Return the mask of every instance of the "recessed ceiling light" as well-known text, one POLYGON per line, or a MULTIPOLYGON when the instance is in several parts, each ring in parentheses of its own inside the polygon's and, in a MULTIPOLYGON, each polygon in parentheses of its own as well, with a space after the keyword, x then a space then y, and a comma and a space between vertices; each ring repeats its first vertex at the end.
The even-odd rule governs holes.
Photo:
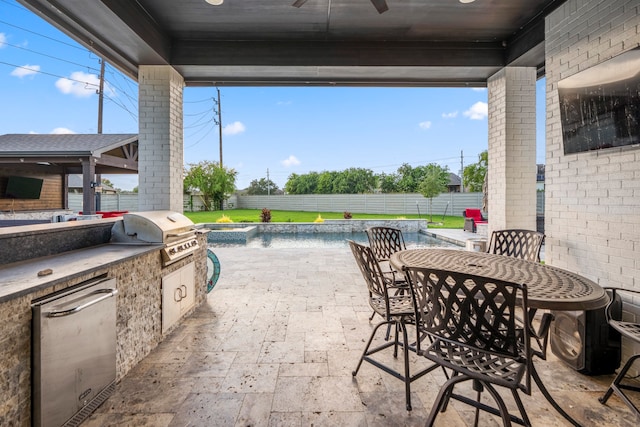
POLYGON ((466 4, 474 2, 476 0, 459 0, 460 2, 461 3, 466 4))
POLYGON ((224 0, 204 0, 208 3, 215 6, 218 6, 223 4, 224 0))

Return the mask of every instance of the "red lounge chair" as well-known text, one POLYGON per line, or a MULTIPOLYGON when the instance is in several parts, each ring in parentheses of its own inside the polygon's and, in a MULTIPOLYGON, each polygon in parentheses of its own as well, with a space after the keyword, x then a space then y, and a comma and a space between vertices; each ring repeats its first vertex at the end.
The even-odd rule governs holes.
POLYGON ((480 209, 467 208, 463 211, 463 215, 465 218, 464 231, 470 231, 476 234, 477 230, 477 224, 486 224, 488 221, 483 217, 480 209))

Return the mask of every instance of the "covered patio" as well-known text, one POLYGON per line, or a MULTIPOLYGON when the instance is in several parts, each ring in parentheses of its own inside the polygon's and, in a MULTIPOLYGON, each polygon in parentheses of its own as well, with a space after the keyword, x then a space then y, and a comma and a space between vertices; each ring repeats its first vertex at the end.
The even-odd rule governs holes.
MULTIPOLYGON (((115 392, 83 425, 194 426, 423 426, 439 388, 445 380, 442 371, 436 370, 411 384, 413 411, 405 411, 404 383, 365 362, 355 379, 351 374, 356 365, 371 329, 381 319, 368 320, 371 310, 367 302, 366 286, 349 249, 292 249, 216 248, 222 268, 220 279, 204 304, 120 382, 115 392)), ((536 360, 539 371, 550 391, 563 408, 585 426, 633 427, 638 420, 616 395, 604 406, 597 401, 612 380, 611 375, 589 377, 576 372, 549 353, 548 361, 536 360)), ((535 387, 532 396, 522 395, 533 426, 570 426, 546 401, 535 387)), ((473 426, 474 408, 453 401, 435 423, 441 426, 473 426)), ((502 425, 500 419, 481 412, 480 426, 502 425)), ((412 366, 417 367, 427 364, 412 354, 412 366)), ((394 364, 390 348, 385 357, 394 364)), ((402 365, 401 355, 395 362, 402 365)))
MULTIPOLYGON (((505 228, 536 229, 535 81, 546 76, 546 142, 545 263, 581 274, 603 286, 640 288, 640 154, 636 146, 566 154, 561 124, 558 85, 562 80, 640 46, 640 14, 636 3, 623 0, 454 1, 450 0, 388 2, 389 10, 381 15, 368 0, 310 0, 297 9, 288 1, 264 0, 223 2, 157 0, 82 2, 71 0, 18 0, 139 81, 140 210, 182 210, 183 129, 182 98, 183 87, 235 85, 341 85, 482 87, 488 89, 489 230, 505 228)), ((120 422, 143 425, 243 425, 250 424, 403 425, 422 424, 441 378, 435 373, 413 383, 416 403, 410 415, 402 409, 402 383, 365 367, 354 382, 349 373, 370 327, 364 287, 347 251, 280 253, 229 249, 219 251, 225 274, 204 305, 123 379, 116 394, 91 419, 97 425, 120 422)), ((635 425, 635 418, 615 397, 604 407, 596 400, 612 378, 591 378, 578 375, 552 359, 541 370, 561 405, 586 425, 635 425)), ((525 402, 536 425, 562 425, 563 421, 535 394, 525 402)), ((454 404, 439 421, 446 425, 465 425, 472 416, 454 404)), ((623 359, 638 350, 623 340, 623 359)))

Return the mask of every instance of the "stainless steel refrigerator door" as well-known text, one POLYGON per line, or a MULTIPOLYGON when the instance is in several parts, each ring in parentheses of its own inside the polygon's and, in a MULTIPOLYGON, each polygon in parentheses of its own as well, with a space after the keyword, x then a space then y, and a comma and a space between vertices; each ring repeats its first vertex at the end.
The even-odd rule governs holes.
POLYGON ((33 306, 34 322, 33 341, 34 349, 34 426, 61 426, 87 405, 106 387, 115 381, 116 373, 116 279, 105 279, 75 288, 68 293, 58 294, 40 301, 33 306))

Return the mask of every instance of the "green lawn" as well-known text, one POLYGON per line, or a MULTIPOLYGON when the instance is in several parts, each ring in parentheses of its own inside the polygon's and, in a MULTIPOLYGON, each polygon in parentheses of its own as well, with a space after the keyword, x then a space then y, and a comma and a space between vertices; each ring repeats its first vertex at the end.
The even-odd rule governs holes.
MULTIPOLYGON (((260 217, 261 209, 231 209, 233 210, 204 212, 185 212, 184 214, 195 223, 214 223, 224 215, 230 218, 234 223, 249 222, 260 222, 260 217)), ((343 212, 317 212, 287 211, 271 210, 272 222, 313 222, 320 214, 323 219, 343 219, 343 212)), ((428 224, 430 228, 439 228, 462 229, 464 225, 464 217, 446 216, 444 217, 433 215, 433 223, 428 224)), ((414 219, 425 219, 427 222, 430 218, 424 215, 419 216, 415 214, 402 215, 388 214, 368 214, 352 213, 352 219, 395 219, 399 218, 414 219)))

